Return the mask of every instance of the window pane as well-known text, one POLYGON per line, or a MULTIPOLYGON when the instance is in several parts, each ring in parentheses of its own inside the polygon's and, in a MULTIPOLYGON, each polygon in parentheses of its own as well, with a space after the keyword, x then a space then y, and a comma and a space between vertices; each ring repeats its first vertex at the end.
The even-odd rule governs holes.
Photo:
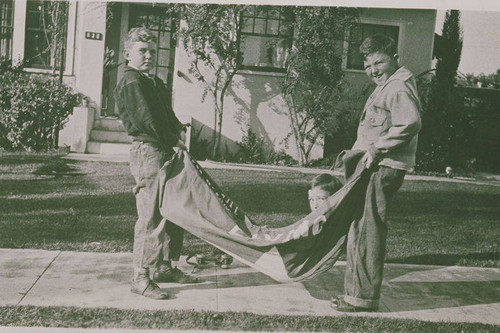
POLYGON ((68 1, 27 1, 27 23, 25 33, 25 52, 24 57, 30 66, 36 68, 59 68, 61 64, 61 50, 66 51, 66 42, 68 5, 68 1), (42 13, 45 13, 46 22, 52 21, 51 14, 62 19, 54 25, 45 25, 52 28, 50 30, 46 30, 41 19, 42 13), (58 35, 63 37, 59 42, 54 41, 52 35, 58 35), (55 11, 62 11, 57 15, 55 11))
POLYGON ((161 29, 165 31, 171 31, 171 27, 172 23, 170 18, 166 16, 162 18, 161 29))
POLYGON ((159 33, 159 47, 162 48, 170 48, 170 44, 171 36, 170 32, 163 32, 163 31, 159 33))
POLYGON ((31 67, 47 69, 50 68, 50 55, 49 48, 46 41, 45 35, 43 32, 33 31, 26 31, 25 48, 25 58, 31 67))
POLYGON ((157 62, 158 66, 168 66, 169 64, 169 58, 170 54, 169 50, 166 50, 160 49, 158 54, 157 57, 157 62))
POLYGON ((278 29, 279 21, 277 20, 268 20, 267 27, 267 28, 266 34, 274 35, 278 35, 278 29))
POLYGON ((242 32, 251 33, 253 32, 253 18, 243 18, 242 25, 242 32))
POLYGON ((168 83, 167 77, 168 79, 169 68, 165 67, 158 67, 156 75, 166 83, 167 81, 168 83))
POLYGON ((246 36, 241 45, 241 50, 243 54, 243 60, 242 65, 245 66, 257 67, 276 68, 284 68, 285 60, 288 55, 290 42, 284 39, 278 39, 270 37, 246 36))
POLYGON ((13 0, 0 0, 0 58, 11 59, 12 39, 12 12, 13 0))
POLYGON ((268 13, 268 17, 270 18, 274 18, 276 19, 280 17, 280 13, 279 8, 273 8, 269 9, 268 13))
POLYGON ((255 21, 254 33, 261 34, 265 34, 266 28, 266 20, 264 19, 256 18, 255 21))
POLYGON ((255 6, 248 6, 243 12, 243 16, 248 17, 253 17, 255 12, 255 6))
POLYGON ((159 30, 160 18, 158 15, 150 15, 149 18, 148 25, 147 27, 152 30, 157 31, 159 30))
POLYGON ((255 17, 262 18, 267 18, 267 9, 264 8, 260 6, 256 6, 255 17))
POLYGON ((293 29, 287 29, 284 20, 281 16, 280 8, 275 6, 255 6, 255 16, 249 17, 250 12, 246 11, 242 17, 243 22, 239 37, 240 45, 240 50, 242 54, 242 65, 247 68, 262 68, 266 70, 271 70, 284 68, 284 62, 291 48, 293 29), (281 38, 278 36, 287 36, 287 38, 281 38))

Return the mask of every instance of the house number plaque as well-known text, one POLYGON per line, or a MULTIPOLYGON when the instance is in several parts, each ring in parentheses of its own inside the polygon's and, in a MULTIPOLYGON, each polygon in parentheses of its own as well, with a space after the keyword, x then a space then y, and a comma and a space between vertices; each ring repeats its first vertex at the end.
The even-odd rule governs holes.
POLYGON ((94 32, 85 32, 85 37, 86 39, 95 40, 101 40, 103 39, 103 35, 102 33, 94 32))

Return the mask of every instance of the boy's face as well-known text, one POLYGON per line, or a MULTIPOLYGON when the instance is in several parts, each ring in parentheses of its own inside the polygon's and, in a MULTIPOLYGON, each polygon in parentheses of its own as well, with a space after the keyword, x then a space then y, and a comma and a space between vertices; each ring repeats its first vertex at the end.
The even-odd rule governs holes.
POLYGON ((316 210, 322 204, 331 196, 331 193, 322 189, 319 187, 315 187, 308 191, 309 202, 311 210, 312 211, 316 210))
POLYGON ((369 78, 379 86, 383 85, 387 80, 398 68, 398 54, 390 56, 384 53, 378 52, 369 54, 364 61, 364 68, 366 73, 369 78))
POLYGON ((152 42, 145 42, 139 41, 131 43, 129 49, 124 49, 124 56, 130 66, 140 71, 145 73, 149 73, 154 66, 156 57, 156 43, 152 42))

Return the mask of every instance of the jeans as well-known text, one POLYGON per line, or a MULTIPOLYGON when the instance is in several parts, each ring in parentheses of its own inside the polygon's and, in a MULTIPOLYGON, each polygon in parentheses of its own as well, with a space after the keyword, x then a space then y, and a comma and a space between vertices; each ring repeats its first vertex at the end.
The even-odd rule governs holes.
POLYGON ((133 142, 130 151, 130 169, 137 185, 133 189, 136 200, 136 204, 138 219, 135 225, 134 234, 133 261, 134 269, 139 270, 145 268, 157 267, 161 261, 168 260, 178 260, 182 246, 184 233, 183 229, 164 219, 161 215, 159 209, 159 187, 158 172, 165 162, 172 156, 173 152, 163 152, 156 145, 149 143, 137 142, 133 142))
POLYGON ((386 207, 389 200, 402 185, 406 171, 380 166, 371 176, 366 193, 363 212, 360 217, 352 223, 348 234, 347 247, 346 270, 344 282, 345 295, 344 300, 351 305, 368 308, 377 308, 379 304, 380 293, 383 276, 383 270, 386 251, 387 226, 386 221, 386 207))

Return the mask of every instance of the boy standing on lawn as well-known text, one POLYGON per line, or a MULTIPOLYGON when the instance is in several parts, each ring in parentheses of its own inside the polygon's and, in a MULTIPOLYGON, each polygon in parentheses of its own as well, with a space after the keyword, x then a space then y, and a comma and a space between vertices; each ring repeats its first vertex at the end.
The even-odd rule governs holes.
POLYGON ((124 56, 128 63, 123 77, 115 89, 115 95, 121 119, 128 133, 133 139, 130 155, 130 170, 136 182, 134 189, 138 216, 135 226, 133 254, 134 276, 131 288, 131 292, 155 299, 168 299, 168 293, 161 290, 155 282, 170 282, 191 283, 199 281, 171 266, 171 260, 178 260, 183 242, 183 229, 162 218, 159 209, 159 191, 158 172, 163 165, 174 154, 173 147, 187 149, 184 145, 185 129, 173 112, 168 92, 162 80, 150 73, 155 64, 156 52, 156 38, 150 30, 141 27, 131 29, 124 44, 124 56), (151 267, 156 271, 151 279, 149 272, 151 267))
POLYGON ((376 311, 378 309, 386 248, 387 227, 386 222, 386 206, 388 201, 402 185, 406 172, 412 169, 415 164, 415 156, 417 145, 417 137, 421 127, 420 106, 415 79, 409 70, 398 64, 399 58, 394 40, 384 35, 374 35, 365 39, 360 47, 364 60, 365 73, 377 86, 367 101, 358 126, 357 139, 352 149, 366 151, 363 160, 368 168, 374 169, 367 188, 362 217, 351 224, 347 242, 347 263, 344 283, 345 295, 332 298, 332 305, 336 310, 344 312, 376 311))

